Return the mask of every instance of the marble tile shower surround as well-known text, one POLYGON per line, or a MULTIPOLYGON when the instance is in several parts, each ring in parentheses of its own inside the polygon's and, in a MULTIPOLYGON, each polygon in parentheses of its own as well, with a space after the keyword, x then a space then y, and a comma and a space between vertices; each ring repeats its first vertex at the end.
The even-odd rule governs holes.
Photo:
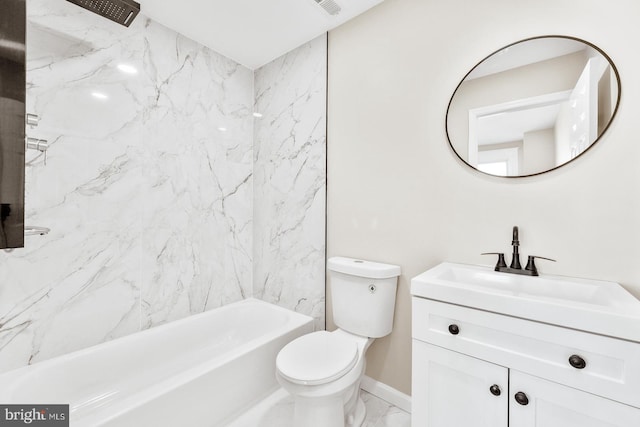
POLYGON ((254 126, 254 297, 314 316, 316 329, 324 329, 325 285, 325 200, 326 178, 326 119, 327 37, 323 35, 257 70, 255 76, 255 110, 263 115, 254 126))
POLYGON ((27 130, 28 136, 47 139, 52 144, 46 158, 28 152, 26 207, 27 224, 51 227, 50 235, 28 238, 26 248, 0 253, 0 372, 79 349, 247 297, 252 295, 253 147, 253 72, 140 15, 128 30, 63 0, 28 0, 28 110, 42 117, 39 127, 27 130), (138 70, 130 75, 118 69, 122 63, 138 70))

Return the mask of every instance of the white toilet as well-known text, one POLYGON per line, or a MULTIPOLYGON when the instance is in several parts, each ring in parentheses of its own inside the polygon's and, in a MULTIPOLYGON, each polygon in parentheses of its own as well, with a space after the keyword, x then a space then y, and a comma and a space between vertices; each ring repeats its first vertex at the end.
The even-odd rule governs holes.
POLYGON ((322 331, 311 333, 296 339, 279 351, 276 361, 278 383, 294 397, 295 405, 293 427, 353 427, 361 425, 365 417, 365 407, 360 395, 360 382, 365 370, 365 353, 375 338, 386 336, 392 331, 399 266, 378 263, 341 257, 329 258, 327 267, 331 278, 331 284, 334 322, 339 328, 332 332, 322 331))

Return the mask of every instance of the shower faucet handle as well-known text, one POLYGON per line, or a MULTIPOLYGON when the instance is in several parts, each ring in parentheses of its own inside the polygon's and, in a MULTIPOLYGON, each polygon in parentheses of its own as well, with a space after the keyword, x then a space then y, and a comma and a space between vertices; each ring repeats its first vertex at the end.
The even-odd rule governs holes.
POLYGON ((26 144, 26 148, 29 149, 37 150, 41 152, 45 152, 49 149, 49 144, 48 140, 41 139, 28 137, 27 140, 26 144))
POLYGON ((526 271, 530 271, 532 276, 537 276, 539 275, 535 263, 535 259, 541 259, 549 261, 556 262, 556 260, 544 257, 538 256, 528 256, 528 260, 527 264, 525 268, 526 271))
POLYGON ((46 167, 47 161, 47 151, 50 147, 48 140, 33 138, 27 138, 26 144, 26 148, 35 150, 39 151, 44 154, 44 164, 46 167))
POLYGON ((38 115, 30 113, 26 114, 26 124, 33 128, 38 126, 40 120, 38 115))
POLYGON ((504 255, 504 253, 496 252, 489 252, 487 253, 483 253, 480 255, 498 255, 498 260, 496 265, 494 269, 495 271, 499 271, 500 268, 506 268, 507 266, 504 255))

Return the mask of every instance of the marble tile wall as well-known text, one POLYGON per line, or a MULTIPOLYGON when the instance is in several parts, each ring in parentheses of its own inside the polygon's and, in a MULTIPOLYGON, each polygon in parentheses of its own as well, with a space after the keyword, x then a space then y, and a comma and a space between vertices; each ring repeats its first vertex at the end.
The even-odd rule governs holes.
POLYGON ((254 122, 254 295, 259 298, 314 317, 316 329, 325 329, 325 292, 326 126, 327 37, 323 35, 257 70, 255 74, 255 110, 264 116, 254 122))
POLYGON ((40 115, 40 126, 28 130, 28 136, 47 139, 51 145, 46 157, 30 150, 27 154, 26 223, 51 228, 49 235, 29 237, 24 249, 0 252, 0 372, 40 361, 252 296, 316 317, 316 329, 324 329, 326 36, 320 37, 254 72, 146 18, 142 13, 127 29, 62 0, 29 0, 28 5, 28 112, 40 115), (264 115, 259 119, 251 115, 254 108, 264 115))
POLYGON ((28 111, 40 115, 41 125, 27 132, 29 136, 47 139, 52 144, 45 158, 29 151, 27 158, 26 223, 52 228, 47 236, 27 238, 26 248, 0 253, 0 372, 98 343, 247 297, 252 295, 252 228, 253 72, 140 15, 128 30, 63 0, 29 0, 28 5, 28 111))

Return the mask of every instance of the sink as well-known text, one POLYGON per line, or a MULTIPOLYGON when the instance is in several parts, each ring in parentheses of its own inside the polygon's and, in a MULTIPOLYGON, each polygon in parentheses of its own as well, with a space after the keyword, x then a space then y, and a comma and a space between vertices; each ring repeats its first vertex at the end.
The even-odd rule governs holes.
POLYGON ((534 277, 497 272, 490 267, 468 265, 445 262, 412 279, 411 284, 411 294, 416 296, 518 317, 640 342, 640 302, 620 285, 612 282, 545 275, 534 277))

